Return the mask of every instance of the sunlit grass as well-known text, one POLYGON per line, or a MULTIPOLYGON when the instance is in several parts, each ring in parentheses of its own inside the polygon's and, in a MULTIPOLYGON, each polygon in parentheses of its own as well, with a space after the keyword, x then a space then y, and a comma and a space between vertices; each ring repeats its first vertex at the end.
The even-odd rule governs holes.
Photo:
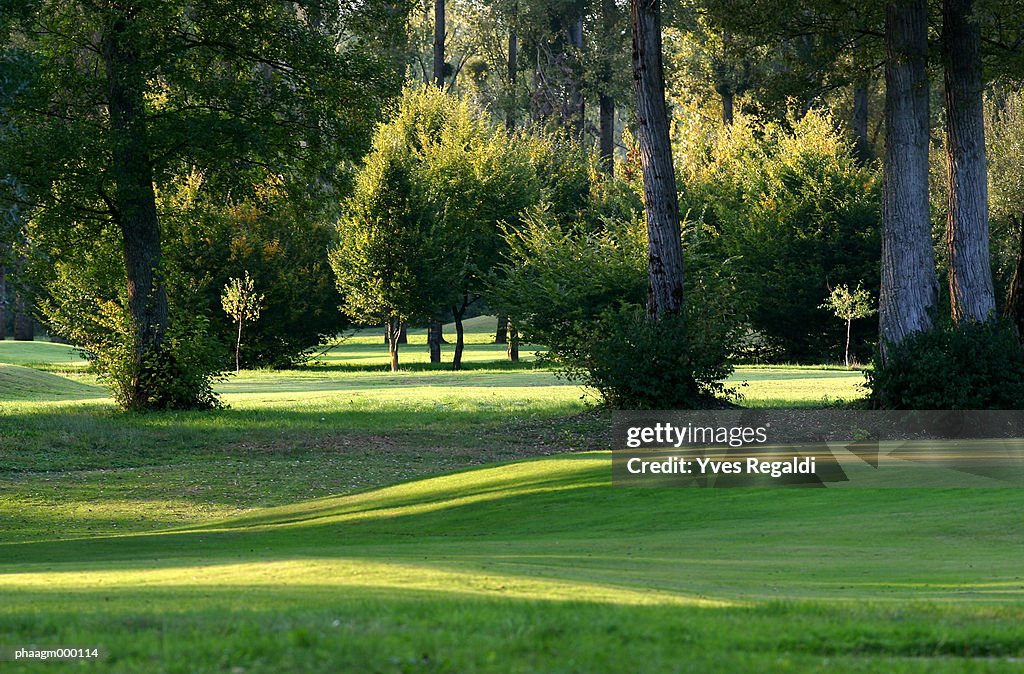
MULTIPOLYGON (((953 672, 1013 670, 1024 655, 1024 534, 1021 490, 775 490, 771 489, 635 490, 611 487, 609 453, 607 439, 607 417, 589 410, 586 391, 528 362, 515 367, 499 362, 504 347, 489 344, 490 319, 473 319, 468 370, 457 373, 411 361, 426 356, 419 332, 411 332, 409 368, 390 374, 381 336, 365 332, 331 350, 320 364, 285 372, 244 371, 219 385, 227 410, 122 415, 89 377, 12 369, 22 383, 0 390, 0 644, 100 646, 111 655, 74 671, 267 674, 286 672, 720 672, 815 671, 953 672)), ((739 368, 746 405, 817 406, 860 396, 861 373, 831 368, 739 368)), ((29 664, 3 662, 3 672, 41 671, 29 664)), ((25 344, 20 356, 41 361, 25 344)))

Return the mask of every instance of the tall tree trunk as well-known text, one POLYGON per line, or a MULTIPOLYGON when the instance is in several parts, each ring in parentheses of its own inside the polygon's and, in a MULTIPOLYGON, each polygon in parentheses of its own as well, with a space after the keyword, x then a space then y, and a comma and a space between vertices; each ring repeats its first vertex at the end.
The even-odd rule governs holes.
POLYGON ((1018 250, 1015 269, 1007 294, 1004 315, 1011 320, 1017 328, 1019 336, 1024 338, 1024 216, 1013 216, 1013 223, 1018 234, 1018 250))
POLYGON ((732 125, 734 118, 734 94, 731 88, 727 87, 723 87, 720 91, 722 107, 721 111, 723 124, 727 126, 732 125))
POLYGON ((464 301, 461 306, 453 306, 453 313, 456 332, 456 342, 454 352, 452 369, 457 371, 462 369, 462 359, 464 348, 464 332, 463 317, 469 302, 464 301))
POLYGON ((506 131, 510 134, 514 131, 516 123, 516 92, 518 65, 518 1, 513 6, 509 24, 509 36, 507 70, 508 101, 506 111, 505 123, 506 131))
POLYGON ((519 362, 519 337, 518 330, 515 323, 510 318, 508 326, 508 330, 509 334, 507 352, 508 359, 512 362, 519 362))
POLYGON ((660 0, 630 0, 633 41, 632 55, 641 166, 644 179, 644 201, 648 232, 649 255, 648 260, 649 281, 648 314, 655 319, 680 313, 684 302, 683 267, 678 199, 672 157, 664 89, 660 10, 660 0))
POLYGON ((445 49, 446 27, 446 17, 445 0, 435 0, 435 16, 433 54, 434 84, 439 88, 443 88, 445 81, 445 49))
POLYGON ((868 82, 860 80, 854 85, 853 94, 853 111, 851 123, 854 139, 854 151, 857 161, 863 165, 869 163, 873 157, 869 140, 869 101, 868 82))
POLYGON ((602 92, 599 96, 600 120, 600 150, 601 164, 604 171, 609 177, 614 176, 615 125, 615 100, 609 95, 602 92))
POLYGON ((618 9, 615 0, 601 0, 600 8, 601 14, 601 30, 600 39, 603 43, 603 49, 599 50, 599 92, 598 96, 599 110, 599 151, 603 170, 610 177, 614 175, 615 129, 615 98, 612 93, 613 89, 613 64, 611 58, 612 47, 618 43, 617 26, 618 9))
POLYGON ((883 200, 883 235, 880 303, 881 352, 884 359, 889 345, 897 345, 912 333, 929 329, 933 323, 931 315, 937 300, 937 284, 931 234, 928 193, 929 95, 927 74, 928 0, 901 0, 888 5, 886 15, 886 131, 885 186, 883 200))
POLYGON ((5 339, 7 334, 7 302, 6 269, 4 266, 0 266, 0 340, 5 339))
POLYGON ((967 320, 986 321, 994 315, 995 299, 989 251, 989 230, 980 27, 972 18, 973 0, 944 0, 942 48, 945 73, 948 196, 947 239, 949 258, 949 282, 952 316, 955 321, 967 320))
POLYGON ((870 76, 864 72, 867 68, 864 62, 864 49, 859 39, 853 44, 853 58, 855 67, 859 70, 853 85, 853 105, 851 121, 851 128, 854 138, 854 156, 861 165, 865 165, 873 159, 873 154, 869 137, 869 88, 871 83, 870 76))
POLYGON ((397 319, 390 319, 386 324, 385 331, 388 342, 390 361, 390 368, 392 372, 397 372, 399 368, 399 337, 401 330, 401 322, 397 319))
POLYGON ((581 14, 569 25, 569 43, 576 50, 573 56, 572 63, 576 64, 576 68, 571 80, 569 108, 569 125, 574 138, 581 142, 585 140, 586 121, 585 114, 585 101, 583 93, 582 84, 580 80, 582 68, 581 60, 584 43, 584 18, 581 14))
POLYGON ((501 314, 498 319, 494 344, 507 344, 508 334, 509 318, 507 314, 501 314))
POLYGON ((151 370, 161 368, 164 338, 168 325, 168 306, 165 286, 161 276, 161 238, 155 200, 152 169, 143 98, 144 82, 137 68, 138 56, 135 31, 122 14, 108 23, 102 41, 102 51, 107 81, 107 98, 112 142, 112 174, 115 185, 114 199, 123 240, 126 272, 128 283, 128 302, 132 321, 135 371, 127 406, 137 408, 157 404, 162 395, 160 380, 151 370))
POLYGON ((722 36, 723 49, 721 74, 717 89, 721 97, 721 112, 723 125, 728 126, 732 125, 734 120, 734 99, 736 91, 735 75, 731 72, 731 68, 726 65, 731 57, 733 38, 732 34, 727 31, 723 31, 722 36))
POLYGON ((442 322, 437 320, 431 320, 428 325, 427 340, 431 363, 441 363, 441 346, 443 339, 443 333, 442 335, 443 326, 442 322))
POLYGON ((847 318, 847 323, 846 340, 845 344, 844 359, 845 365, 848 369, 850 365, 849 348, 850 350, 852 319, 847 318))
POLYGON ((15 291, 15 303, 14 312, 13 335, 14 340, 21 341, 33 341, 35 334, 35 321, 32 311, 31 302, 28 298, 26 292, 16 284, 15 291))

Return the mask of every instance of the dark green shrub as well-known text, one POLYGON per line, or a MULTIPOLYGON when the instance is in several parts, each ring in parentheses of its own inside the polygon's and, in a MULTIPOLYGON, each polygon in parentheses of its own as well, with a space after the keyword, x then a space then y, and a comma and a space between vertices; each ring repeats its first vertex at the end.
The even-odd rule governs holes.
POLYGON ((867 382, 874 405, 884 409, 1019 409, 1024 401, 1024 353, 1015 329, 1009 324, 994 321, 987 323, 965 323, 955 326, 947 324, 910 336, 898 346, 890 348, 884 363, 876 356, 874 369, 866 372, 867 382))
POLYGON ((721 398, 735 396, 735 390, 727 387, 722 381, 732 373, 728 350, 721 328, 706 321, 699 307, 691 302, 683 315, 654 321, 648 319, 642 306, 628 306, 608 310, 561 343, 552 347, 551 356, 569 378, 596 389, 608 405, 617 408, 642 409, 690 409, 721 406, 721 398))
POLYGON ((696 223, 687 223, 684 235, 687 299, 683 316, 658 322, 647 321, 643 308, 647 289, 645 225, 639 220, 603 220, 600 228, 591 230, 557 223, 549 212, 537 211, 527 216, 520 229, 508 232, 509 260, 492 279, 490 302, 507 310, 527 342, 548 346, 548 360, 569 378, 595 388, 610 407, 643 409, 690 408, 721 405, 714 399, 734 394, 720 382, 732 372, 729 353, 738 325, 735 309, 736 295, 727 262, 705 254, 707 232, 696 223))

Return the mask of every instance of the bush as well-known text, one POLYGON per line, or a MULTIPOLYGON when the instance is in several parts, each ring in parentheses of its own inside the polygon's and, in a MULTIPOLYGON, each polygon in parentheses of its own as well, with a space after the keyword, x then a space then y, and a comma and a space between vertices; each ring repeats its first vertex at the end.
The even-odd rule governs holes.
POLYGON ((697 224, 688 222, 683 239, 687 256, 687 300, 683 316, 657 322, 648 321, 643 310, 647 287, 645 226, 637 219, 629 221, 606 220, 598 231, 582 231, 578 227, 558 225, 548 212, 537 211, 529 215, 520 229, 508 234, 510 261, 492 278, 491 303, 506 308, 526 341, 549 346, 548 360, 567 377, 596 389, 610 407, 643 409, 707 407, 722 404, 715 399, 735 393, 720 382, 732 372, 728 347, 736 334, 735 294, 726 262, 705 256, 704 230, 697 224))
MULTIPOLYGON (((699 215, 718 235, 719 256, 734 258, 737 282, 748 300, 745 309, 751 327, 782 360, 818 362, 833 359, 843 348, 846 328, 819 306, 832 287, 861 283, 876 296, 879 283, 880 177, 876 167, 859 166, 853 157, 851 147, 828 115, 812 112, 787 124, 766 123, 738 114, 735 123, 709 134, 705 128, 695 129, 676 146, 682 208, 699 215)), ((877 340, 876 324, 865 321, 853 326, 854 344, 868 344, 877 340)))
POLYGON ((721 382, 733 372, 724 336, 703 318, 697 304, 690 302, 683 315, 652 321, 645 314, 643 307, 629 306, 607 310, 564 342, 553 347, 551 354, 568 378, 594 388, 610 407, 634 409, 691 409, 721 406, 721 398, 733 397, 737 392, 721 382))
POLYGON ((986 323, 969 322, 958 325, 940 325, 929 331, 914 334, 895 347, 890 348, 884 363, 876 356, 874 369, 866 372, 867 382, 873 404, 884 409, 942 409, 959 410, 982 409, 1018 409, 1024 399, 1024 353, 1015 328, 1007 323, 994 321, 986 323))
POLYGON ((337 308, 343 301, 334 284, 326 253, 338 240, 325 206, 297 199, 272 179, 230 190, 194 172, 164 188, 160 193, 163 216, 165 264, 192 294, 192 311, 211 318, 210 331, 225 345, 235 345, 237 324, 225 319, 221 305, 221 292, 228 281, 249 272, 256 288, 266 296, 260 319, 247 327, 246 343, 242 353, 242 366, 286 368, 304 361, 321 342, 341 332, 349 324, 337 308))
POLYGON ((135 361, 135 340, 126 296, 123 266, 112 264, 118 243, 113 236, 97 236, 92 248, 82 251, 78 260, 54 264, 52 280, 46 285, 46 296, 40 300, 40 309, 52 330, 82 349, 102 383, 109 388, 115 400, 122 408, 173 409, 203 409, 221 406, 212 387, 227 363, 227 350, 211 335, 209 320, 196 313, 194 297, 178 283, 169 284, 170 324, 165 335, 164 348, 140 366, 135 361), (145 401, 132 399, 135 378, 159 379, 145 390, 159 391, 159 398, 145 401))

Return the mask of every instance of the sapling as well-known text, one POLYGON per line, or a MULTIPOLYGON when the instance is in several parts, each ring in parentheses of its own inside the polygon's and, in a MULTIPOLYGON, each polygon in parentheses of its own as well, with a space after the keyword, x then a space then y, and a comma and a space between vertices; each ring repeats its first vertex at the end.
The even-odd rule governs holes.
POLYGON ((846 368, 850 367, 850 358, 849 354, 851 337, 852 320, 868 317, 876 313, 871 295, 859 282, 857 286, 852 292, 846 284, 839 285, 832 289, 825 301, 819 308, 830 310, 838 318, 846 321, 846 340, 844 358, 846 368))
POLYGON ((237 323, 236 360, 236 373, 240 372, 240 351, 242 340, 243 323, 248 322, 254 322, 259 319, 265 297, 262 293, 256 293, 254 289, 254 283, 247 270, 242 278, 231 278, 225 286, 221 297, 223 310, 237 323))

